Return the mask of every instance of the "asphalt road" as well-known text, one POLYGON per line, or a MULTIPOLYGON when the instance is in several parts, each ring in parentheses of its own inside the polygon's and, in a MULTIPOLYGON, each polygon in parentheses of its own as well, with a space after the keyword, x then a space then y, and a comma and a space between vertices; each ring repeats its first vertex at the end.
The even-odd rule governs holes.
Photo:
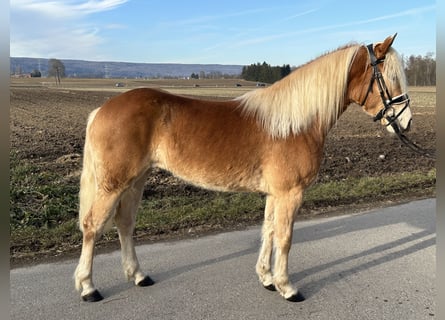
POLYGON ((427 199, 387 208, 349 215, 296 222, 293 243, 289 260, 289 273, 292 281, 306 297, 306 301, 298 303, 287 302, 276 293, 262 289, 254 270, 260 239, 260 228, 256 227, 241 231, 231 232, 194 239, 138 246, 137 251, 142 266, 157 283, 151 287, 141 288, 125 281, 120 263, 120 251, 96 256, 94 263, 94 282, 106 299, 96 303, 84 303, 74 289, 72 276, 77 260, 19 268, 10 271, 11 319, 249 319, 405 319, 435 319, 436 261, 435 199, 427 199))

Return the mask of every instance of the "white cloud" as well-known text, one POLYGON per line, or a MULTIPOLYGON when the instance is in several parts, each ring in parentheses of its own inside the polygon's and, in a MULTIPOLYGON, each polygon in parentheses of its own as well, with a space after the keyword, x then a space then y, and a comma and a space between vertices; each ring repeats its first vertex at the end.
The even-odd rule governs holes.
MULTIPOLYGON (((241 47, 256 44, 268 42, 275 40, 280 39, 291 37, 298 35, 311 33, 323 31, 328 31, 348 27, 354 27, 358 26, 372 23, 380 21, 389 20, 402 17, 416 15, 425 12, 432 11, 437 7, 433 6, 428 6, 410 9, 405 10, 394 14, 385 15, 372 18, 364 20, 359 20, 342 23, 341 24, 327 25, 299 30, 295 31, 271 34, 258 37, 249 38, 233 43, 233 47, 241 47)), ((309 11, 303 14, 311 13, 313 11, 309 11)))
POLYGON ((96 54, 96 47, 105 41, 97 35, 97 30, 91 29, 71 29, 59 28, 57 32, 47 32, 44 36, 32 38, 22 37, 10 42, 10 48, 11 56, 39 57, 52 58, 79 58, 87 56, 92 56, 96 54))
POLYGON ((11 11, 25 11, 42 14, 52 18, 74 18, 84 16, 86 15, 103 11, 111 10, 127 2, 129 0, 110 0, 70 1, 49 1, 27 0, 11 0, 10 5, 11 11))
POLYGON ((412 16, 425 12, 431 11, 437 8, 436 7, 435 5, 430 5, 432 6, 428 6, 422 7, 409 9, 392 14, 380 16, 363 21, 362 24, 365 23, 387 20, 400 17, 408 16, 412 16))
POLYGON ((113 30, 127 29, 128 27, 128 26, 121 24, 114 23, 112 24, 107 24, 105 27, 106 29, 113 30))
POLYGON ((70 58, 78 58, 83 59, 87 57, 98 58, 98 46, 106 41, 100 36, 100 30, 123 28, 123 25, 102 25, 97 21, 91 24, 86 17, 95 13, 115 9, 129 0, 52 1, 19 0, 11 0, 10 34, 10 56, 70 58))
POLYGON ((281 22, 283 22, 291 20, 313 13, 318 11, 320 9, 311 9, 293 15, 282 19, 281 22))

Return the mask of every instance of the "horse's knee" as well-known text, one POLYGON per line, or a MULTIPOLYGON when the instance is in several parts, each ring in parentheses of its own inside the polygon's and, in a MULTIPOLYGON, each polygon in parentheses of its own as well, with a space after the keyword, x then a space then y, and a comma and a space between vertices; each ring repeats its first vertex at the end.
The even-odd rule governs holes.
POLYGON ((292 239, 293 233, 292 229, 292 225, 290 226, 285 226, 285 228, 282 227, 284 226, 281 226, 275 230, 274 237, 274 243, 275 247, 283 252, 287 252, 290 250, 292 239))

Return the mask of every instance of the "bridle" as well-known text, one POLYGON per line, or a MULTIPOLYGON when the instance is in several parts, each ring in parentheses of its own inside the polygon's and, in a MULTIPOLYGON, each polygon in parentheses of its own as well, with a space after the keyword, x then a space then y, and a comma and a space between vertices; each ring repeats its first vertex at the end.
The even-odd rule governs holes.
POLYGON ((384 118, 387 120, 386 126, 391 126, 398 137, 404 144, 414 151, 427 157, 435 158, 435 153, 421 148, 408 139, 401 131, 396 121, 403 112, 409 107, 410 101, 408 94, 404 93, 392 98, 383 78, 383 76, 378 67, 379 64, 384 62, 385 58, 377 59, 373 49, 373 44, 368 44, 367 49, 370 57, 371 65, 373 69, 373 73, 365 96, 361 104, 363 107, 373 87, 375 81, 377 83, 380 96, 384 106, 373 118, 373 121, 378 121, 384 118), (393 105, 405 103, 404 107, 396 114, 393 105))
POLYGON ((384 105, 384 107, 374 116, 373 120, 378 121, 384 118, 388 121, 387 127, 390 124, 393 128, 398 125, 395 122, 397 119, 405 110, 409 105, 410 101, 409 96, 405 93, 398 96, 392 98, 386 85, 382 74, 378 68, 378 64, 383 63, 385 58, 377 59, 374 52, 372 43, 367 46, 367 47, 371 62, 370 64, 373 68, 373 72, 369 86, 366 94, 361 104, 363 106, 367 99, 369 94, 372 90, 375 80, 378 86, 381 99, 384 105), (393 104, 400 104, 405 102, 405 106, 395 115, 393 104), (390 115, 388 111, 393 111, 390 115))

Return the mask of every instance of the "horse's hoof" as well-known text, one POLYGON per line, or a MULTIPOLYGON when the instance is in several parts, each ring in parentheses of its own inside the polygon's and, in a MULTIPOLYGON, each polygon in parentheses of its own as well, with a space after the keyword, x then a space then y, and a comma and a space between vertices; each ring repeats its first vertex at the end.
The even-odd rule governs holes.
POLYGON ((264 285, 264 288, 270 291, 276 291, 276 288, 274 284, 269 284, 271 285, 264 285))
POLYGON ((156 283, 147 275, 147 276, 143 277, 145 278, 141 280, 141 281, 137 283, 137 286, 143 287, 150 286, 156 283))
POLYGON ((102 300, 103 300, 103 296, 100 294, 98 290, 94 290, 94 291, 86 295, 82 296, 82 300, 86 302, 96 302, 102 300))
POLYGON ((305 300, 305 298, 299 291, 298 293, 293 295, 288 298, 286 298, 287 301, 294 302, 301 302, 305 300))

